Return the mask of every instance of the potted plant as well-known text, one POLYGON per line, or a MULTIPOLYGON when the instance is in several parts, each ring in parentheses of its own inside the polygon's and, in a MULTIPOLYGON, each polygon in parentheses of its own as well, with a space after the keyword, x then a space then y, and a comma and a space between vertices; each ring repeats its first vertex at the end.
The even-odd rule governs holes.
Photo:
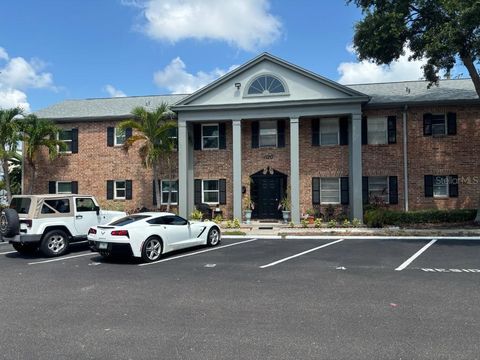
POLYGON ((290 215, 291 206, 290 191, 288 187, 286 196, 281 200, 280 205, 279 207, 283 210, 282 211, 283 220, 285 224, 288 223, 288 222, 290 215))
POLYGON ((309 224, 314 224, 315 216, 315 209, 311 208, 310 208, 306 210, 307 217, 309 224))
POLYGON ((245 195, 243 199, 243 207, 245 216, 246 224, 250 224, 252 211, 254 208, 254 204, 251 200, 250 196, 249 195, 245 195))

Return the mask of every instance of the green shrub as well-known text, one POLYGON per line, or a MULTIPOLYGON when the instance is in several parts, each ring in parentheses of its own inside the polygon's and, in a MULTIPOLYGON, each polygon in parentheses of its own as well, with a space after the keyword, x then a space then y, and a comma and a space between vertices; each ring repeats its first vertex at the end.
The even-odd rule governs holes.
POLYGON ((308 226, 308 220, 304 219, 302 219, 301 222, 301 224, 303 228, 307 228, 308 226))
POLYGON ((356 218, 355 217, 352 221, 352 227, 356 227, 354 228, 361 226, 361 224, 362 224, 360 220, 356 218))
POLYGON ((240 222, 238 218, 234 218, 233 223, 233 228, 237 228, 236 229, 240 228, 240 222))
POLYGON ((218 216, 215 216, 213 220, 216 224, 220 224, 223 220, 222 216, 220 215, 216 215, 218 216))
POLYGON ((314 221, 314 227, 316 228, 320 228, 322 224, 322 219, 318 218, 317 217, 314 221))
POLYGON ((295 226, 294 222, 292 221, 289 222, 289 227, 292 228, 296 227, 295 226))
POLYGON ((233 221, 231 220, 227 220, 226 223, 226 228, 229 229, 233 228, 233 221))
POLYGON ((203 216, 203 214, 200 210, 197 210, 193 211, 190 215, 190 219, 195 220, 202 220, 203 216))
POLYGON ((474 221, 476 214, 476 210, 472 209, 437 210, 427 210, 404 212, 378 208, 365 211, 364 223, 369 227, 382 227, 386 225, 403 225, 429 223, 448 223, 465 222, 474 221))
POLYGON ((337 227, 337 221, 333 219, 329 221, 328 220, 327 227, 329 228, 333 228, 337 227))
POLYGON ((348 219, 344 219, 343 224, 342 222, 342 226, 347 228, 351 226, 351 224, 349 220, 348 219))

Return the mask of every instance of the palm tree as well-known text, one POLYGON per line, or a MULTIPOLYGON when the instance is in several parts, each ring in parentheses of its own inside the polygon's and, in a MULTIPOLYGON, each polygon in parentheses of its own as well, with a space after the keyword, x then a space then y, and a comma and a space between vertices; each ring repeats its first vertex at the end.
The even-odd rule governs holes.
POLYGON ((140 143, 139 154, 145 167, 153 169, 153 176, 156 195, 156 200, 157 208, 161 207, 161 190, 159 186, 158 172, 160 165, 160 161, 165 154, 165 148, 169 141, 168 137, 170 129, 176 126, 172 118, 173 113, 169 111, 167 103, 163 103, 153 111, 149 111, 142 107, 135 107, 132 111, 133 119, 123 121, 118 125, 122 129, 131 128, 136 130, 135 134, 127 139, 124 146, 127 151, 136 143, 140 143))
POLYGON ((4 179, 4 184, 7 195, 8 202, 10 202, 12 194, 11 188, 9 167, 11 158, 16 154, 18 140, 20 140, 18 130, 19 130, 17 117, 23 114, 23 110, 17 106, 16 108, 6 109, 0 109, 0 160, 2 163, 2 167, 4 179))
POLYGON ((56 138, 59 129, 51 120, 39 119, 35 114, 30 114, 20 123, 20 127, 23 143, 23 148, 25 161, 31 171, 29 181, 28 194, 32 194, 37 169, 36 166, 37 157, 40 150, 45 147, 49 150, 49 158, 52 160, 59 155, 59 150, 67 149, 65 143, 56 138))

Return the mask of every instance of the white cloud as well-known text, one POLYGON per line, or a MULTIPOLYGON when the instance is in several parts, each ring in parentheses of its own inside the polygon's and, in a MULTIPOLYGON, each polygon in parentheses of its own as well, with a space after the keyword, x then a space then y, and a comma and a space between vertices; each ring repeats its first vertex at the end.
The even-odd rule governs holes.
POLYGON ((174 43, 189 38, 200 40, 210 39, 211 40, 224 41, 243 50, 253 51, 269 45, 278 39, 282 32, 282 23, 277 17, 270 13, 270 5, 269 0, 242 0, 238 1, 222 0, 185 0, 181 1, 175 0, 123 0, 122 4, 142 9, 145 22, 141 27, 142 31, 152 38, 174 43))
POLYGON ((228 70, 224 70, 216 68, 209 72, 200 71, 195 74, 188 73, 186 70, 186 66, 180 57, 176 57, 164 68, 154 73, 154 81, 157 86, 168 89, 170 92, 178 94, 189 94, 208 84, 228 72, 239 66, 237 65, 232 65, 228 70))
POLYGON ((30 112, 30 106, 27 100, 27 95, 23 92, 19 90, 13 89, 0 89, 0 109, 3 108, 3 109, 7 108, 20 107, 26 112, 30 112))
POLYGON ((0 60, 8 60, 9 58, 8 54, 3 47, 0 47, 0 60))
POLYGON ((103 89, 105 92, 109 94, 109 96, 114 97, 124 97, 127 95, 122 91, 109 84, 107 84, 103 89))
POLYGON ((53 82, 53 78, 52 74, 44 71, 46 64, 39 59, 33 58, 28 61, 21 57, 10 58, 6 50, 0 46, 0 60, 4 65, 0 65, 0 108, 7 108, 19 106, 29 113, 31 105, 28 103, 26 90, 34 88, 46 88, 52 90, 57 90, 53 82))
MULTIPOLYGON (((423 78, 423 71, 422 67, 427 63, 425 59, 420 60, 408 61, 409 56, 413 53, 408 49, 405 49, 405 55, 401 56, 397 61, 392 62, 389 66, 385 65, 377 65, 374 63, 369 61, 353 62, 343 62, 338 66, 337 70, 341 76, 338 82, 344 84, 372 83, 377 82, 387 82, 413 80, 417 80, 423 78)), ((355 52, 352 45, 347 45, 347 51, 354 54, 355 52)))

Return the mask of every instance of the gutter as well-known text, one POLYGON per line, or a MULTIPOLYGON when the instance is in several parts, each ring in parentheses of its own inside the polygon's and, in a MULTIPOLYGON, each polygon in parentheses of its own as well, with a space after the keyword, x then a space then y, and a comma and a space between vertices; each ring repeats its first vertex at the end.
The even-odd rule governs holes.
POLYGON ((408 180, 408 165, 407 142, 408 144, 407 137, 407 129, 408 109, 408 105, 405 105, 403 111, 403 155, 404 187, 404 210, 407 211, 409 210, 409 198, 408 193, 409 195, 408 180))

